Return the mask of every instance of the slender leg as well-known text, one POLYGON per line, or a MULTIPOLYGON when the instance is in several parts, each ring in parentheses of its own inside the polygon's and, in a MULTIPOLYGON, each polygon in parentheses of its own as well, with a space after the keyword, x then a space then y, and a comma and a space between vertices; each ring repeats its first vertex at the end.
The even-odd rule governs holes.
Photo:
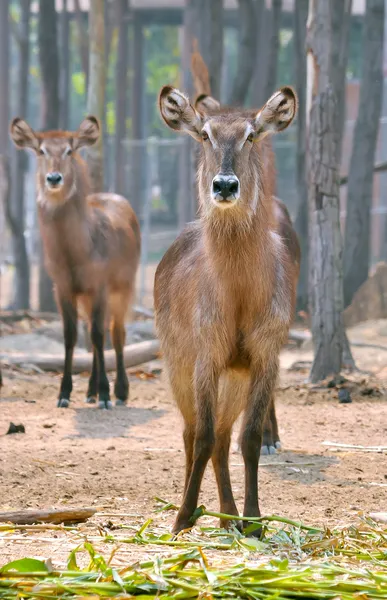
POLYGON ((91 322, 91 340, 97 356, 98 370, 98 380, 99 408, 104 408, 108 409, 112 408, 110 397, 109 382, 106 374, 104 358, 104 331, 105 309, 105 302, 100 298, 93 307, 91 322))
POLYGON ((192 470, 193 458, 194 445, 195 433, 195 426, 192 424, 186 422, 183 434, 184 445, 185 449, 185 457, 186 463, 185 468, 185 472, 184 495, 187 489, 192 470))
MULTIPOLYGON (((273 392, 276 382, 278 370, 278 362, 271 361, 264 374, 260 369, 253 369, 247 407, 245 413, 244 418, 241 448, 245 466, 245 494, 244 517, 255 517, 260 516, 258 493, 258 469, 261 445, 262 445, 262 431, 265 417, 273 392)), ((260 535, 260 531, 256 530, 253 535, 260 535)))
POLYGON ((114 318, 111 333, 112 342, 116 355, 116 378, 114 390, 116 398, 116 405, 126 405, 129 394, 129 384, 124 363, 123 350, 125 342, 125 336, 126 334, 123 322, 118 321, 118 319, 114 318))
POLYGON ((280 450, 281 448, 281 444, 279 435, 278 426, 276 415, 274 396, 272 400, 272 405, 270 411, 270 415, 272 428, 272 432, 274 444, 274 446, 276 450, 280 450))
POLYGON ((193 525, 190 520, 196 508, 201 484, 206 466, 212 454, 215 442, 214 423, 214 412, 216 405, 219 378, 219 374, 214 372, 214 370, 211 366, 198 363, 195 367, 194 381, 196 409, 196 423, 191 474, 185 490, 183 501, 176 519, 173 530, 176 533, 193 525))
POLYGON ((59 296, 59 304, 62 315, 64 336, 65 350, 65 357, 64 370, 60 388, 57 406, 65 408, 69 406, 72 389, 72 367, 73 353, 77 338, 77 312, 76 301, 74 297, 70 298, 63 298, 59 296))
MULTIPOLYGON (((216 439, 214 451, 212 456, 212 460, 218 487, 220 503, 220 512, 222 513, 239 516, 232 490, 229 468, 229 453, 231 437, 231 429, 216 433, 216 439)), ((220 519, 220 526, 227 528, 231 525, 231 521, 220 519)))
POLYGON ((96 399, 98 392, 98 362, 97 353, 95 347, 93 347, 93 357, 92 370, 91 375, 89 381, 87 394, 86 399, 87 404, 96 404, 96 399))

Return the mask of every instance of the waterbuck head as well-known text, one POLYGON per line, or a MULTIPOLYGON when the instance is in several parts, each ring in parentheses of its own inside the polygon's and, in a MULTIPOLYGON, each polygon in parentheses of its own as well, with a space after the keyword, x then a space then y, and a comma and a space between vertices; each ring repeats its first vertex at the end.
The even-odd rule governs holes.
POLYGON ((295 93, 291 87, 284 87, 275 92, 260 110, 250 111, 222 108, 216 100, 203 94, 196 99, 195 106, 191 105, 189 99, 178 90, 170 86, 164 86, 160 92, 159 101, 161 115, 170 128, 190 134, 194 139, 202 144, 202 156, 198 173, 200 203, 205 213, 211 213, 215 210, 237 207, 254 211, 258 203, 259 191, 262 186, 262 160, 259 143, 269 134, 280 132, 287 128, 294 118, 297 107, 297 101, 295 93))
POLYGON ((10 136, 18 149, 32 149, 37 155, 37 173, 38 201, 55 206, 62 204, 72 196, 77 189, 77 176, 82 163, 81 159, 77 152, 80 148, 93 145, 98 139, 100 134, 100 126, 98 120, 93 116, 89 116, 84 119, 77 132, 60 131, 36 132, 21 118, 13 119, 10 126, 10 136))

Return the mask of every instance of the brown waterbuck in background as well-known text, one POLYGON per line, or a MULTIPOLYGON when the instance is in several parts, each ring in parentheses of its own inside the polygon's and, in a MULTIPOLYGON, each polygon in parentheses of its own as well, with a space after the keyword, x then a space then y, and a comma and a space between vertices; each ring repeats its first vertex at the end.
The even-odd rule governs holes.
POLYGON ((58 131, 36 132, 22 119, 16 118, 12 121, 10 131, 16 147, 33 149, 37 156, 37 195, 38 215, 47 271, 53 280, 57 301, 63 320, 65 350, 65 362, 58 402, 58 407, 68 407, 72 388, 72 359, 77 336, 78 308, 89 321, 93 352, 93 365, 87 393, 87 403, 95 403, 98 394, 100 408, 111 408, 109 385, 104 362, 104 332, 107 322, 111 320, 111 335, 117 361, 117 375, 114 390, 118 404, 126 404, 129 388, 123 357, 123 349, 125 341, 125 317, 133 298, 136 274, 140 252, 140 234, 138 221, 128 201, 121 196, 109 193, 91 194, 89 176, 86 164, 78 152, 80 148, 94 144, 100 135, 100 126, 96 117, 88 116, 81 124, 77 132, 58 131))
MULTIPOLYGON (((191 69, 196 96, 193 105, 197 111, 208 116, 217 114, 222 110, 219 102, 211 96, 210 79, 207 67, 198 49, 198 42, 194 39, 194 51, 191 58, 191 69)), ((299 242, 286 206, 279 198, 273 195, 273 204, 274 216, 277 222, 276 228, 287 247, 295 266, 296 287, 298 280, 301 256, 299 242)), ((275 402, 273 398, 266 416, 263 431, 263 436, 261 454, 274 454, 281 446, 275 408, 275 402)), ((276 178, 275 157, 270 136, 267 136, 261 145, 262 158, 264 162, 269 186, 274 195, 276 190, 276 178)))
POLYGON ((268 168, 262 143, 265 136, 284 130, 292 121, 296 112, 296 95, 290 87, 279 89, 259 111, 221 110, 210 115, 199 112, 180 91, 166 85, 160 92, 160 112, 166 124, 174 130, 188 133, 202 145, 198 173, 200 219, 188 225, 160 262, 155 276, 155 300, 156 322, 174 396, 184 419, 184 437, 186 460, 184 496, 174 527, 175 533, 192 525, 191 519, 197 504, 202 479, 208 460, 212 458, 219 491, 221 512, 238 516, 231 486, 228 460, 232 427, 239 415, 244 413, 241 437, 241 448, 245 466, 245 493, 244 516, 260 516, 258 497, 258 468, 264 419, 274 394, 279 365, 279 352, 286 341, 294 310, 297 268, 279 233, 268 168))

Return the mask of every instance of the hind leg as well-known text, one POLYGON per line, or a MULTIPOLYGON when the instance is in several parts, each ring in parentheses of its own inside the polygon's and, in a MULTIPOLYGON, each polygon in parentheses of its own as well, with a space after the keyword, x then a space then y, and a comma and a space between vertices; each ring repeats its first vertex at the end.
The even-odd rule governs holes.
POLYGON ((91 375, 89 379, 88 389, 86 397, 86 404, 96 404, 97 400, 96 400, 98 392, 98 361, 97 354, 95 348, 93 348, 93 357, 92 370, 91 375))
POLYGON ((274 396, 271 400, 269 408, 266 415, 263 432, 263 438, 261 452, 262 455, 269 455, 276 454, 276 451, 281 449, 281 445, 279 437, 278 427, 275 408, 274 396))
POLYGON ((116 398, 116 406, 122 406, 126 405, 129 395, 129 383, 124 362, 124 350, 126 334, 125 325, 125 319, 131 300, 131 293, 128 289, 123 292, 109 297, 109 306, 112 316, 112 321, 110 330, 110 334, 113 346, 116 356, 116 377, 114 389, 114 393, 116 398))
POLYGON ((106 373, 104 357, 104 338, 106 306, 106 302, 104 297, 102 294, 100 297, 95 299, 92 310, 91 321, 91 338, 94 350, 97 356, 98 376, 98 382, 99 408, 104 408, 108 409, 113 408, 110 399, 110 394, 109 381, 106 373))

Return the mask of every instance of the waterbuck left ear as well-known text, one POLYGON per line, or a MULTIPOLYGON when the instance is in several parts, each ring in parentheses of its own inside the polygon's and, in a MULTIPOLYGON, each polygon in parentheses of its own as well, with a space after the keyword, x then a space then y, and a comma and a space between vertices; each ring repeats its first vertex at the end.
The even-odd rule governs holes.
POLYGON ((100 134, 100 125, 98 119, 91 115, 85 118, 80 125, 78 131, 74 137, 73 148, 75 150, 85 146, 90 146, 96 143, 99 138, 100 134))
POLYGON ((258 135, 266 135, 270 133, 277 133, 287 128, 293 120, 297 111, 297 97, 295 91, 290 87, 283 87, 273 94, 256 116, 255 121, 256 129, 258 135))
POLYGON ((170 86, 165 86, 160 90, 159 101, 159 108, 161 116, 167 125, 172 129, 176 131, 183 131, 189 133, 195 140, 200 141, 201 137, 200 133, 202 125, 202 116, 194 109, 189 100, 190 99, 177 89, 170 86))
POLYGON ((203 93, 203 94, 198 95, 194 103, 194 108, 202 114, 206 115, 206 114, 218 111, 220 108, 220 103, 215 99, 211 96, 203 93))

